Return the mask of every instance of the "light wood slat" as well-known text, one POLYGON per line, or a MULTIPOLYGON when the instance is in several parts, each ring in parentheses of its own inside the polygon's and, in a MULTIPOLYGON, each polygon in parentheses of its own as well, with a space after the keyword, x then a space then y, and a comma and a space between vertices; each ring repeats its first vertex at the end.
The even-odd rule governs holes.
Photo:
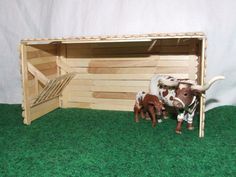
POLYGON ((79 99, 95 98, 112 99, 120 99, 135 100, 136 92, 101 92, 83 91, 74 91, 67 94, 69 95, 68 100, 71 101, 82 101, 79 99))
POLYGON ((93 97, 96 98, 114 99, 125 99, 134 100, 136 95, 136 93, 132 92, 93 92, 93 97))
POLYGON ((44 64, 54 62, 56 62, 56 56, 52 56, 50 57, 46 57, 34 58, 27 61, 31 61, 29 62, 35 66, 39 65, 40 64, 44 64))
POLYGON ((90 40, 86 41, 80 40, 81 41, 75 40, 68 40, 61 42, 64 44, 71 44, 76 43, 74 44, 84 43, 88 44, 89 43, 96 43, 94 44, 99 43, 127 43, 131 42, 129 43, 137 42, 135 43, 140 42, 150 42, 151 40, 152 39, 148 39, 142 38, 144 39, 130 39, 132 40, 127 39, 123 39, 107 40, 90 40))
MULTIPOLYGON (((90 79, 97 80, 150 80, 153 75, 154 74, 79 74, 75 76, 75 79, 87 79, 92 80, 90 79)), ((188 78, 188 74, 176 74, 166 73, 162 75, 170 75, 174 77, 181 78, 188 78)))
POLYGON ((136 92, 141 90, 145 91, 149 91, 148 90, 149 85, 143 86, 112 86, 114 85, 106 86, 88 86, 84 85, 86 86, 69 85, 67 87, 67 91, 94 91, 117 92, 123 91, 124 92, 136 92))
MULTIPOLYGON (((54 69, 42 70, 41 69, 41 73, 45 75, 48 79, 55 79, 53 78, 57 77, 56 68, 55 69, 53 68, 54 69)), ((32 74, 28 72, 29 73, 28 76, 28 80, 30 81, 34 79, 34 76, 32 74)))
POLYGON ((67 61, 67 63, 70 67, 74 68, 83 67, 91 67, 89 68, 98 67, 117 68, 121 67, 126 68, 145 67, 151 67, 155 66, 160 67, 173 67, 184 66, 188 66, 188 62, 185 60, 166 60, 154 59, 144 58, 141 60, 142 59, 136 60, 106 60, 108 59, 102 60, 90 59, 84 60, 86 59, 80 60, 71 60, 67 61))
POLYGON ((81 91, 75 90, 70 90, 68 93, 69 98, 74 97, 78 98, 79 97, 93 97, 93 92, 88 90, 83 91, 79 90, 81 91))
POLYGON ((27 45, 27 49, 26 50, 27 52, 42 51, 55 51, 57 47, 57 45, 48 44, 46 45, 27 45))
POLYGON ((35 67, 30 63, 28 61, 27 65, 28 69, 29 72, 39 79, 39 81, 43 83, 45 86, 49 81, 49 79, 35 67))
POLYGON ((52 61, 54 62, 50 62, 41 64, 34 65, 38 70, 43 71, 41 70, 46 70, 53 69, 54 67, 54 70, 57 66, 55 61, 52 61))
POLYGON ((72 102, 66 101, 68 102, 63 102, 63 106, 62 104, 63 108, 91 108, 91 103, 83 102, 72 102))
POLYGON ((61 93, 66 86, 68 85, 71 80, 75 75, 75 73, 70 73, 68 74, 67 74, 60 76, 53 80, 50 80, 48 84, 47 84, 39 95, 33 103, 33 106, 41 103, 53 98, 61 95, 61 93))
POLYGON ((135 74, 139 73, 152 74, 163 74, 167 73, 169 74, 182 73, 186 73, 187 70, 188 72, 188 67, 183 67, 179 66, 181 67, 151 67, 133 68, 75 68, 74 71, 80 74, 88 74, 86 73, 95 74, 135 74))
POLYGON ((80 97, 79 100, 75 99, 71 99, 68 101, 72 103, 73 102, 77 103, 76 102, 92 103, 101 104, 99 103, 105 104, 109 104, 124 105, 134 105, 135 101, 135 100, 118 99, 107 99, 101 98, 85 97, 80 97))
POLYGON ((105 86, 107 87, 101 86, 95 86, 91 88, 91 91, 95 91, 100 92, 100 91, 107 92, 120 92, 121 90, 125 92, 134 92, 143 91, 148 92, 149 88, 148 86, 149 86, 148 84, 147 86, 137 87, 133 87, 125 86, 127 87, 117 86, 105 86))
MULTIPOLYGON (((57 64, 60 68, 66 72, 70 73, 75 71, 73 70, 75 69, 73 69, 66 63, 62 60, 57 60, 57 64)), ((84 69, 79 69, 80 71, 79 72, 84 72, 82 71, 80 70, 82 70, 84 69)))
POLYGON ((135 48, 139 47, 148 48, 152 42, 150 41, 152 40, 147 40, 149 41, 133 42, 124 42, 102 43, 90 43, 72 44, 68 44, 68 49, 74 50, 77 49, 100 49, 117 48, 135 48))
POLYGON ((97 103, 95 104, 91 104, 91 107, 89 107, 93 109, 104 110, 108 110, 123 111, 133 111, 133 105, 124 105, 108 104, 97 103))
POLYGON ((40 104, 33 107, 31 107, 30 111, 30 115, 31 121, 32 121, 38 118, 59 107, 59 101, 58 97, 56 98, 55 98, 46 102, 40 104))
POLYGON ((115 80, 116 81, 112 80, 94 80, 93 83, 93 85, 98 86, 111 86, 109 85, 116 86, 138 86, 136 87, 143 86, 148 86, 150 82, 151 81, 128 81, 120 80, 122 81, 118 80, 119 81, 115 80))
POLYGON ((138 54, 150 54, 154 53, 165 54, 189 54, 189 46, 187 45, 185 46, 165 46, 157 47, 152 49, 152 52, 148 52, 148 48, 144 47, 132 47, 114 48, 83 48, 79 50, 77 49, 70 48, 70 46, 67 47, 67 52, 68 58, 78 56, 90 56, 109 55, 118 55, 123 54, 121 55, 138 54))
POLYGON ((165 60, 179 60, 184 61, 189 60, 190 57, 198 57, 195 55, 154 55, 148 54, 150 55, 130 56, 120 56, 122 55, 111 57, 99 57, 95 56, 92 58, 83 57, 73 58, 69 57, 68 56, 67 61, 70 62, 74 60, 82 60, 80 61, 87 60, 106 60, 110 61, 115 60, 133 60, 146 60, 150 59, 165 60))
POLYGON ((26 58, 30 60, 31 59, 45 57, 55 57, 57 54, 56 47, 55 49, 49 50, 43 51, 45 50, 38 50, 30 52, 27 52, 28 58, 26 58))

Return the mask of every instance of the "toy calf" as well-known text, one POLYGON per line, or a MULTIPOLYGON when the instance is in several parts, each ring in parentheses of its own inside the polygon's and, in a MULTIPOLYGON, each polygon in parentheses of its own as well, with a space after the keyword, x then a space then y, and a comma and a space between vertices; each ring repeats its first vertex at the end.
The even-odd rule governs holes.
POLYGON ((139 114, 141 114, 142 118, 149 116, 151 116, 150 117, 152 121, 152 127, 155 127, 157 122, 156 118, 156 114, 159 116, 163 115, 162 114, 162 110, 164 110, 164 108, 162 102, 160 101, 159 100, 157 96, 149 94, 147 94, 144 92, 141 91, 137 93, 136 98, 135 104, 134 107, 134 112, 135 118, 134 116, 135 122, 139 122, 139 114))

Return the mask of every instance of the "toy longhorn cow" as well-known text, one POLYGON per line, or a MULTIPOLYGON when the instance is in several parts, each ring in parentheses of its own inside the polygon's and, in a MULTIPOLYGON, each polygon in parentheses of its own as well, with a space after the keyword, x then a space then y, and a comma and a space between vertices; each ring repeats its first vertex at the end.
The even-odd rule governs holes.
POLYGON ((151 79, 150 84, 150 93, 157 96, 164 104, 164 105, 176 108, 178 112, 177 121, 176 133, 181 135, 181 128, 183 120, 187 121, 187 126, 188 130, 193 130, 194 128, 192 122, 193 124, 193 119, 195 112, 196 109, 199 102, 197 98, 197 96, 198 96, 203 93, 210 88, 212 84, 218 80, 221 80, 225 78, 222 76, 217 76, 211 79, 208 83, 203 86, 199 85, 197 85, 196 81, 191 80, 187 79, 179 79, 169 76, 158 75, 154 75, 151 79))
POLYGON ((157 114, 159 119, 161 115, 164 108, 162 103, 158 98, 157 96, 149 94, 144 93, 146 92, 141 91, 137 93, 134 108, 134 119, 136 123, 137 121, 138 123, 139 119, 138 117, 140 113, 143 119, 145 117, 146 119, 150 117, 152 121, 152 127, 155 127, 157 122, 156 118, 156 114, 157 114))

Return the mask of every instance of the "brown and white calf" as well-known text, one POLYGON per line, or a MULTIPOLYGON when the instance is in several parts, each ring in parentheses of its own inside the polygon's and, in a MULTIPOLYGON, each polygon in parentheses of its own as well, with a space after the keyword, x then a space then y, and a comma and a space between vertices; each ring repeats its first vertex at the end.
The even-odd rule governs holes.
POLYGON ((199 102, 197 98, 199 95, 203 93, 210 88, 212 84, 218 80, 224 79, 224 77, 223 76, 219 76, 215 77, 208 82, 208 83, 203 86, 197 85, 196 81, 191 80, 187 79, 179 79, 169 76, 158 75, 154 75, 151 79, 150 84, 150 93, 157 96, 164 104, 164 105, 176 108, 178 112, 177 121, 176 133, 180 134, 181 132, 181 128, 183 120, 187 121, 187 127, 190 131, 194 129, 192 122, 193 124, 193 119, 195 112, 196 109, 199 102))
POLYGON ((146 118, 150 116, 150 117, 152 121, 152 127, 155 127, 157 123, 156 116, 157 114, 158 116, 158 117, 162 115, 162 111, 164 108, 162 103, 158 98, 157 96, 149 94, 147 94, 144 92, 141 91, 137 93, 134 108, 134 118, 135 122, 138 122, 139 120, 139 114, 141 114, 142 118, 146 117, 146 118))

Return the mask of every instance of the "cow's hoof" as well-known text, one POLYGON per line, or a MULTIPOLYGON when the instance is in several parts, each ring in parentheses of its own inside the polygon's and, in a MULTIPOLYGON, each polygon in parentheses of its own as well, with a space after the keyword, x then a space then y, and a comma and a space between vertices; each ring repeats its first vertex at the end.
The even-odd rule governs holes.
POLYGON ((150 121, 152 119, 150 117, 146 117, 145 119, 150 121))
POLYGON ((188 123, 187 125, 187 129, 190 130, 194 130, 194 127, 192 123, 188 123))
POLYGON ((156 126, 156 124, 152 124, 152 127, 155 128, 156 126))
POLYGON ((194 127, 193 126, 191 127, 186 128, 191 131, 192 130, 194 130, 194 127))
POLYGON ((181 134, 183 133, 179 130, 174 131, 177 133, 175 134, 181 134))
POLYGON ((162 117, 165 119, 166 119, 170 118, 167 116, 162 117))
POLYGON ((162 119, 158 119, 157 121, 158 123, 162 123, 163 122, 162 119))

